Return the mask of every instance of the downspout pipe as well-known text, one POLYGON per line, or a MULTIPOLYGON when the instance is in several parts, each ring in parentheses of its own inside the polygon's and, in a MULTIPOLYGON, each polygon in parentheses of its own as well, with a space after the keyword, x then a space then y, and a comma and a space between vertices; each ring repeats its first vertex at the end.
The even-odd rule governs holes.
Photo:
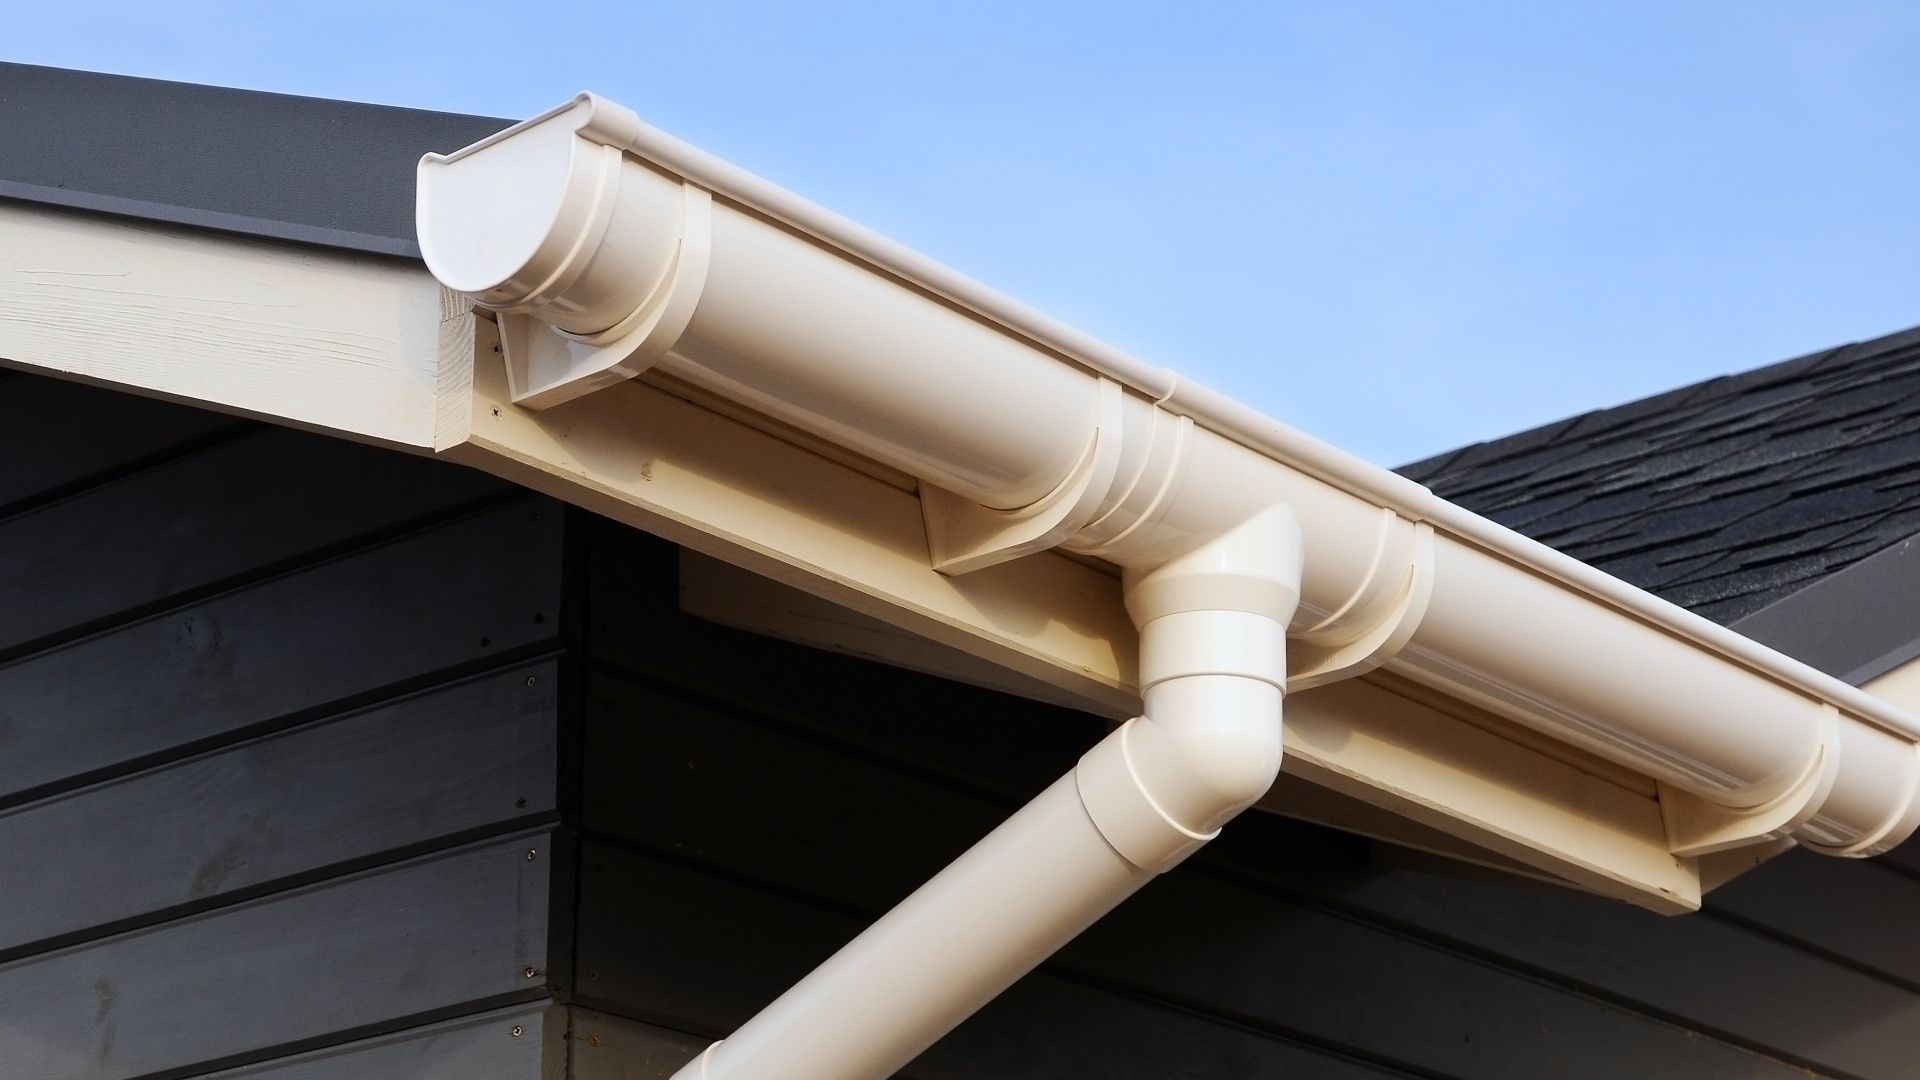
POLYGON ((1269 789, 1280 768, 1285 629, 1297 597, 1300 532, 1284 507, 1262 513, 1228 534, 1129 582, 1130 610, 1142 633, 1144 713, 1106 737, 1063 777, 753 1018, 676 1075, 687 1080, 877 1080, 892 1074, 1158 874, 1178 864, 1269 789))

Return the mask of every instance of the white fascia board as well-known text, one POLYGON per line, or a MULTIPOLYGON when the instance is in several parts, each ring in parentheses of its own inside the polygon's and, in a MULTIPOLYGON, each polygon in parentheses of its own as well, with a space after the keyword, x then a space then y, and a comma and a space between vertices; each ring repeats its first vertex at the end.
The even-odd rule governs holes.
POLYGON ((289 244, 259 241, 0 201, 0 363, 390 446, 429 450, 464 438, 466 382, 472 369, 470 319, 429 274, 412 262, 289 244))

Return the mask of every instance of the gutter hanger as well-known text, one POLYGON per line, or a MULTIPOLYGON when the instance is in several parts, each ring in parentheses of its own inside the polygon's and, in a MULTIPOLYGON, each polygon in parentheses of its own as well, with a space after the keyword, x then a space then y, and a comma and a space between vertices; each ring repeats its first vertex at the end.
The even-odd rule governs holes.
POLYGON ((892 1072, 1156 873, 1172 866, 1263 793, 1278 771, 1281 694, 1384 667, 1657 779, 1673 854, 1696 856, 1786 838, 1837 855, 1887 851, 1920 825, 1920 723, 1890 705, 1454 506, 1413 483, 1114 350, 647 126, 628 110, 588 95, 420 168, 418 227, 426 262, 441 282, 497 313, 515 402, 544 409, 653 368, 919 478, 933 568, 955 575, 1056 546, 1118 564, 1129 611, 1139 629, 1144 712, 1089 752, 1081 765, 682 1076, 878 1078, 892 1072))

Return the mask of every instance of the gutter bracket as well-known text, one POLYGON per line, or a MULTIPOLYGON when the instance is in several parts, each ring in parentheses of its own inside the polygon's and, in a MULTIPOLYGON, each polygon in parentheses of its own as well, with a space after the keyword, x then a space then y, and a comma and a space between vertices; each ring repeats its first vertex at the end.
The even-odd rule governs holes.
POLYGON ((1124 390, 1116 381, 1099 378, 1094 420, 1088 443, 1077 465, 1052 492, 1027 506, 1009 510, 992 509, 932 485, 921 484, 921 501, 933 569, 944 574, 963 574, 1054 547, 1081 530, 1100 513, 1115 485, 1121 457, 1124 390))
POLYGON ((1728 807, 1662 782, 1658 786, 1658 798, 1671 852, 1679 858, 1697 857, 1785 839, 1812 819, 1831 793, 1839 772, 1839 713, 1831 703, 1820 708, 1818 743, 1813 757, 1803 775, 1781 795, 1756 807, 1728 807))
POLYGON ((676 246, 665 272, 656 287, 631 313, 607 329, 591 334, 575 334, 527 314, 504 309, 498 316, 510 392, 515 404, 540 411, 639 375, 666 356, 689 324, 704 288, 711 257, 711 193, 692 184, 683 184, 676 246))
MULTIPOLYGON (((1348 640, 1324 645, 1309 637, 1297 638, 1289 647, 1291 662, 1286 689, 1291 693, 1362 675, 1386 663, 1412 638, 1428 608, 1434 585, 1435 543, 1433 527, 1425 522, 1407 522, 1386 510, 1389 521, 1383 530, 1382 557, 1386 556, 1384 537, 1393 525, 1410 526, 1412 540, 1404 577, 1389 607, 1348 640)), ((1381 576, 1387 568, 1376 562, 1374 576, 1381 576)))

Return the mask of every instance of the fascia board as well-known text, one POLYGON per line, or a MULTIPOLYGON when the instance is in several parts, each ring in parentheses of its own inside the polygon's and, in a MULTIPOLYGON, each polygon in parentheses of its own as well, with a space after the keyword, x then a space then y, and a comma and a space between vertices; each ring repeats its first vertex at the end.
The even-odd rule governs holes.
POLYGON ((466 385, 472 365, 470 318, 418 264, 364 254, 263 241, 0 200, 0 357, 14 366, 388 446, 424 451, 464 437, 466 385))

